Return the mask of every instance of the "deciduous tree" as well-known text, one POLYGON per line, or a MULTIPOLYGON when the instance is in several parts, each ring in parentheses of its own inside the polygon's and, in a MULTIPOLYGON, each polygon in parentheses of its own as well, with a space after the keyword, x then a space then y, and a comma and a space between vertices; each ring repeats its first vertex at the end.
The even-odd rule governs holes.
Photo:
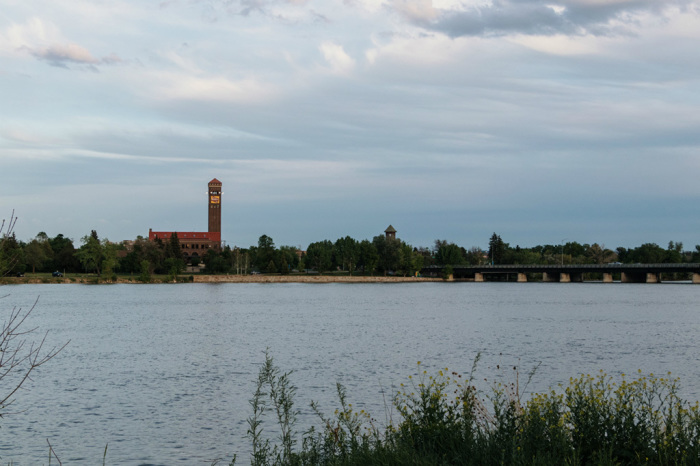
POLYGON ((359 249, 357 241, 349 236, 337 239, 334 245, 334 255, 336 260, 336 264, 343 270, 347 270, 352 273, 356 266, 359 249))
POLYGON ((307 266, 314 269, 320 273, 330 270, 332 263, 333 244, 328 239, 323 241, 311 243, 307 248, 306 257, 306 262, 307 266))
POLYGON ((367 274, 373 275, 378 266, 379 256, 375 244, 366 239, 359 242, 359 253, 358 266, 367 274))
POLYGON ((104 257, 104 246, 100 241, 95 230, 92 230, 91 234, 84 236, 81 240, 83 244, 80 249, 76 252, 76 256, 83 266, 86 272, 94 271, 99 276, 101 272, 101 268, 104 257))
POLYGON ((24 249, 26 262, 32 269, 32 273, 35 273, 37 268, 42 269, 42 267, 45 263, 53 258, 53 251, 48 240, 45 236, 45 232, 43 237, 39 235, 27 244, 24 249))

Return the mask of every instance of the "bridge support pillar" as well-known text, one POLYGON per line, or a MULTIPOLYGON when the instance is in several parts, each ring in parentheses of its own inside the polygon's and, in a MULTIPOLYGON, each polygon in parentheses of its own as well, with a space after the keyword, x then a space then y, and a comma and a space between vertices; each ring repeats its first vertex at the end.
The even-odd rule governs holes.
POLYGON ((547 272, 543 272, 543 282, 557 282, 559 278, 556 274, 549 273, 547 272))
POLYGON ((562 283, 570 283, 571 281, 571 275, 568 273, 561 272, 559 282, 562 283))
POLYGON ((700 284, 700 273, 693 273, 692 276, 692 283, 695 284, 700 284))
POLYGON ((476 272, 475 275, 474 281, 477 282, 484 282, 484 277, 483 273, 476 272))
POLYGON ((613 278, 612 273, 603 273, 603 283, 611 283, 613 282, 613 278))
POLYGON ((647 273, 646 276, 646 283, 659 283, 661 282, 660 278, 660 274, 656 273, 647 273))
POLYGON ((522 283, 527 282, 527 275, 524 273, 518 273, 517 276, 517 282, 522 283))

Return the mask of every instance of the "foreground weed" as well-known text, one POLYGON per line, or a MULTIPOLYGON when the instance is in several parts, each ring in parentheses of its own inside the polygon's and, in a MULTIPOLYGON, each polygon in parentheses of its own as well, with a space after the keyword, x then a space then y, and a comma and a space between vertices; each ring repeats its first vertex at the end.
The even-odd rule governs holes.
POLYGON ((633 378, 624 375, 617 381, 603 372, 570 379, 569 384, 525 399, 518 381, 518 370, 514 367, 515 379, 512 383, 495 383, 485 392, 476 389, 474 380, 477 359, 468 378, 444 368, 432 376, 418 364, 418 373, 410 376, 393 397, 393 406, 400 418, 382 428, 365 411, 354 412, 343 386, 337 383, 337 393, 340 406, 330 418, 322 414, 316 404, 311 404, 322 423, 320 430, 312 428, 303 435, 301 452, 294 452, 295 443, 293 398, 295 391, 287 373, 281 375, 266 352, 266 361, 260 371, 256 393, 251 402, 253 414, 249 419, 249 435, 253 442, 252 464, 327 465, 403 464, 418 465, 668 465, 700 465, 700 407, 680 399, 678 379, 638 374, 633 378), (268 407, 272 407, 277 415, 281 445, 272 447, 262 436, 261 418, 268 407))
POLYGON ((296 441, 296 434, 294 427, 298 413, 294 408, 294 396, 297 388, 290 382, 290 372, 281 374, 279 368, 275 366, 271 355, 266 350, 265 355, 265 361, 259 371, 255 394, 249 402, 253 410, 253 414, 248 419, 249 427, 247 433, 252 442, 253 450, 251 464, 255 466, 260 466, 272 464, 289 464, 296 441), (263 438, 263 417, 270 406, 274 410, 280 430, 280 437, 281 444, 271 447, 269 438, 263 438))

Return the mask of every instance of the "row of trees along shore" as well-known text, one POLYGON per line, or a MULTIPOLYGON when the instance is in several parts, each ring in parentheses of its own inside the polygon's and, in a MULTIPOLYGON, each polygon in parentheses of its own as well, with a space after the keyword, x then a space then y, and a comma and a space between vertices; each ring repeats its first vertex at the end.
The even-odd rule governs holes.
POLYGON ((487 250, 475 246, 468 249, 446 240, 436 240, 432 247, 414 247, 399 239, 376 236, 371 240, 357 240, 348 236, 333 241, 325 240, 310 243, 304 251, 294 246, 275 246, 273 239, 265 234, 260 237, 257 244, 247 248, 225 247, 220 250, 209 249, 203 256, 185 257, 178 239, 174 234, 169 240, 150 240, 139 236, 136 240, 117 243, 102 238, 94 231, 82 237, 78 248, 71 239, 59 234, 52 238, 43 232, 27 242, 17 240, 13 233, 3 238, 0 254, 0 261, 9 275, 44 272, 94 273, 108 277, 117 274, 181 274, 187 265, 202 266, 205 273, 248 274, 252 272, 271 273, 316 272, 320 273, 337 272, 365 274, 385 274, 412 275, 426 266, 505 264, 601 264, 613 262, 630 263, 667 263, 700 262, 700 244, 692 251, 684 251, 682 243, 670 241, 666 249, 654 243, 646 243, 631 249, 620 247, 613 250, 597 243, 589 244, 570 242, 529 247, 512 246, 495 233, 490 237, 487 250))

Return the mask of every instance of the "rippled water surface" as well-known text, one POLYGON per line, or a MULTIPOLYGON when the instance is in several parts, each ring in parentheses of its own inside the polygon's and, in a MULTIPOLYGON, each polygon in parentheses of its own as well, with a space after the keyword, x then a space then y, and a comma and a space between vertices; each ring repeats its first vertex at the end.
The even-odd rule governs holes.
POLYGON ((397 385, 416 372, 417 360, 429 370, 440 368, 468 372, 477 353, 483 353, 478 374, 490 380, 501 377, 512 381, 514 364, 525 372, 540 363, 529 390, 544 390, 582 372, 670 372, 681 377, 686 398, 700 399, 698 364, 700 356, 700 285, 680 284, 418 283, 414 284, 224 284, 87 286, 83 285, 25 285, 0 287, 0 311, 7 315, 14 306, 26 309, 40 296, 28 324, 49 331, 49 344, 71 343, 59 356, 40 369, 11 409, 19 413, 0 418, 0 463, 22 465, 48 464, 47 438, 64 464, 101 464, 104 447, 108 444, 107 464, 209 464, 218 457, 228 460, 238 451, 240 464, 247 464, 246 420, 257 371, 267 347, 282 370, 293 370, 292 380, 299 388, 300 430, 313 421, 307 404, 314 399, 330 414, 335 408, 335 382, 343 382, 354 407, 368 409, 379 421, 385 420, 385 405, 397 385), (511 371, 495 368, 509 366, 511 371))

